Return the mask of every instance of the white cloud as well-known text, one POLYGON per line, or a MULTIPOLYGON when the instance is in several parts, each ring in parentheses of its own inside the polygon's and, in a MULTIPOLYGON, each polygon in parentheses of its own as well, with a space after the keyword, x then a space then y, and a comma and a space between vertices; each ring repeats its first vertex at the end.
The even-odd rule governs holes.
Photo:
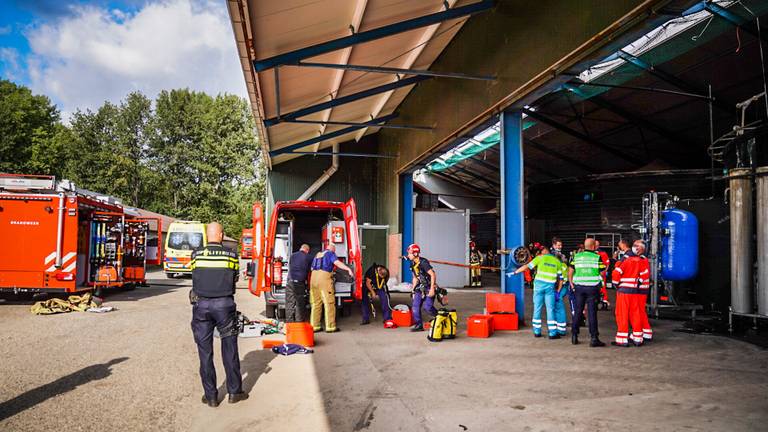
POLYGON ((9 25, 5 26, 0 26, 0 35, 4 35, 9 34, 12 32, 12 27, 9 25))
POLYGON ((19 60, 20 60, 18 51, 16 49, 8 47, 0 47, 0 62, 3 66, 3 71, 5 78, 14 81, 18 81, 23 74, 19 60))
POLYGON ((78 109, 97 108, 106 100, 117 102, 130 91, 139 90, 153 98, 160 90, 186 87, 215 94, 224 92, 247 96, 225 3, 208 1, 168 0, 146 6, 134 14, 91 7, 76 9, 74 14, 52 23, 42 24, 27 32, 32 52, 28 60, 29 73, 33 90, 47 95, 58 103, 65 117, 78 109))

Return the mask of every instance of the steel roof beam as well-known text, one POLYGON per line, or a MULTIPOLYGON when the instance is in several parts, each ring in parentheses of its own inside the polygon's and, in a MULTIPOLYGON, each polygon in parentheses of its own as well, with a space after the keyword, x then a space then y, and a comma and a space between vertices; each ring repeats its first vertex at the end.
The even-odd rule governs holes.
POLYGON ((419 70, 398 68, 379 66, 369 66, 359 65, 341 64, 306 62, 300 62, 297 66, 334 69, 348 70, 364 72, 410 75, 415 75, 445 78, 452 78, 487 81, 495 81, 497 77, 484 75, 472 75, 461 73, 443 72, 439 72, 427 70, 419 70))
POLYGON ((302 60, 355 45, 364 43, 427 26, 489 10, 494 6, 494 0, 483 0, 478 2, 464 6, 454 8, 396 23, 318 44, 259 60, 254 61, 253 65, 256 72, 261 72, 282 65, 296 64, 302 60))
MULTIPOLYGON (((666 82, 687 92, 699 95, 699 97, 708 98, 708 89, 695 84, 690 83, 677 77, 654 66, 637 57, 630 54, 622 50, 617 52, 618 57, 630 64, 666 82)), ((724 111, 731 112, 735 111, 733 106, 721 100, 717 97, 713 95, 713 104, 724 111)))
POLYGON ((397 114, 392 114, 374 119, 356 126, 352 126, 332 132, 321 135, 307 140, 284 147, 269 152, 271 158, 283 154, 290 153, 303 147, 341 136, 369 126, 376 126, 376 124, 385 122, 397 117, 397 114))
POLYGON ((428 174, 436 176, 456 185, 488 196, 488 198, 498 198, 499 194, 494 192, 495 195, 488 195, 489 190, 480 188, 457 179, 441 172, 429 172, 428 174))
MULTIPOLYGON (((308 124, 333 125, 348 126, 353 126, 364 125, 364 123, 358 122, 331 121, 313 120, 307 120, 291 119, 289 120, 284 120, 285 123, 308 124)), ((402 129, 422 130, 429 131, 435 129, 429 126, 407 125, 398 125, 383 124, 375 126, 379 128, 402 129)))
POLYGON ((686 138, 637 116, 629 112, 623 108, 613 103, 596 96, 590 97, 584 93, 577 87, 567 83, 563 85, 567 90, 571 91, 580 97, 589 101, 602 108, 612 112, 626 119, 637 126, 641 127, 660 135, 673 142, 677 142, 688 145, 693 145, 686 138))
POLYGON ((731 24, 740 28, 751 35, 764 41, 768 42, 768 34, 762 34, 750 25, 746 25, 749 23, 741 17, 713 2, 707 2, 704 7, 707 11, 731 24))
POLYGON ((524 143, 529 146, 536 149, 541 152, 553 158, 558 159, 569 164, 574 166, 588 173, 595 173, 595 169, 577 160, 545 146, 530 139, 524 137, 524 143))
POLYGON ((527 108, 523 108, 523 110, 528 116, 582 141, 591 144, 620 159, 633 165, 637 165, 637 159, 605 144, 585 135, 562 124, 538 112, 533 111, 527 108))
POLYGON ((430 77, 420 76, 414 76, 376 87, 372 88, 356 93, 340 97, 321 103, 307 107, 288 113, 284 114, 279 117, 274 117, 264 120, 265 126, 269 127, 285 121, 294 119, 323 111, 329 108, 349 103, 372 96, 418 83, 425 80, 430 79, 430 77))

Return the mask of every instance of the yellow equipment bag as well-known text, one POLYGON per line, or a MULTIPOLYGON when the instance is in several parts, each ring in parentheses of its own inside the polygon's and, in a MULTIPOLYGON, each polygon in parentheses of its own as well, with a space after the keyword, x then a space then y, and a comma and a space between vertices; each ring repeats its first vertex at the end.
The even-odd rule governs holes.
POLYGON ((453 339, 456 337, 458 317, 455 309, 442 309, 437 313, 444 312, 446 318, 444 321, 442 331, 442 339, 453 339))
POLYGON ((441 311, 438 311, 437 317, 436 315, 431 322, 430 328, 427 337, 428 340, 432 342, 438 342, 442 341, 443 337, 444 326, 448 316, 441 311))

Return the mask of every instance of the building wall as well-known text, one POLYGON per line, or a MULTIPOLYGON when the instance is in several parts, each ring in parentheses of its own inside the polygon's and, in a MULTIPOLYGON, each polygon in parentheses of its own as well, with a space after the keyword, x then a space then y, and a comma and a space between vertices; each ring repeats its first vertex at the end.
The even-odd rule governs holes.
POLYGON ((444 52, 432 66, 432 70, 496 75, 499 80, 492 82, 451 79, 434 79, 420 83, 409 95, 398 110, 400 114, 398 121, 407 124, 430 125, 436 127, 432 132, 386 129, 378 133, 381 153, 398 153, 398 159, 379 162, 377 193, 380 197, 376 212, 379 221, 396 228, 398 222, 398 207, 390 204, 399 202, 398 179, 395 173, 412 162, 434 145, 447 138, 484 111, 508 95, 640 4, 640 0, 597 0, 539 1, 508 0, 499 2, 495 10, 474 16, 460 31, 444 52))
MULTIPOLYGON (((345 201, 354 198, 357 206, 359 222, 363 223, 367 222, 376 223, 375 214, 376 202, 379 195, 375 190, 375 183, 377 168, 376 159, 355 157, 340 157, 339 170, 312 196, 314 200, 345 201)), ((331 164, 331 156, 315 156, 307 155, 274 166, 268 175, 270 210, 275 201, 296 200, 331 164)), ((371 153, 376 153, 376 142, 375 137, 367 137, 359 143, 345 143, 340 146, 340 152, 371 153)))

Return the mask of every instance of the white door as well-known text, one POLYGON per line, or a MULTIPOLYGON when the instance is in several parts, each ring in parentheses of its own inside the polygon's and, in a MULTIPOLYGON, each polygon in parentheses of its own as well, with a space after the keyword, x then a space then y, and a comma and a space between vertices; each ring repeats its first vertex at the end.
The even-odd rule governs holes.
MULTIPOLYGON (((469 222, 469 211, 465 210, 453 211, 454 210, 444 211, 414 211, 414 240, 421 248, 421 255, 430 260, 468 264, 469 222)), ((433 263, 437 277, 438 286, 449 288, 463 287, 469 284, 469 268, 433 263)))

